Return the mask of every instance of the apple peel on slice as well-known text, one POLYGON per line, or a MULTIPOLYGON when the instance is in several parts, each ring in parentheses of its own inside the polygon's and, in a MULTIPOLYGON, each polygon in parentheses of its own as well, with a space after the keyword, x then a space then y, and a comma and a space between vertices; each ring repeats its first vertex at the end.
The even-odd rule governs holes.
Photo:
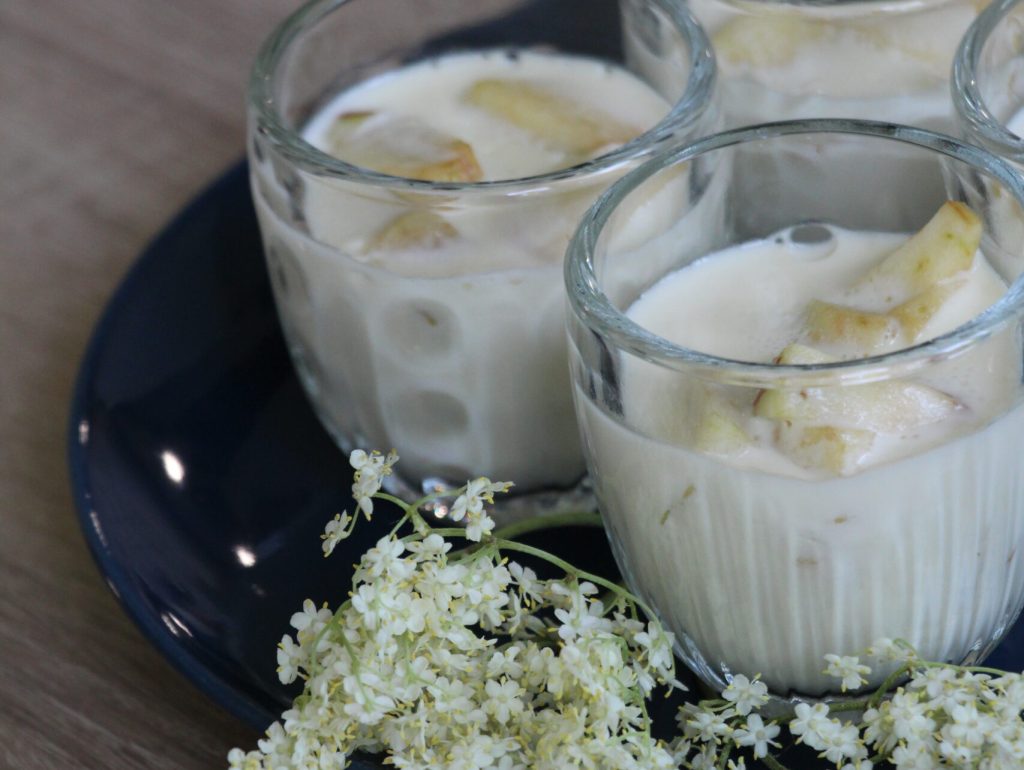
POLYGON ((464 141, 436 129, 418 118, 370 112, 350 112, 339 115, 326 134, 328 152, 343 161, 382 173, 409 179, 440 182, 475 182, 483 179, 483 173, 472 147, 464 141))
POLYGON ((805 312, 804 327, 806 339, 813 343, 835 343, 849 345, 862 352, 874 352, 890 347, 902 337, 899 321, 887 314, 864 311, 851 307, 815 300, 811 300, 805 312))
POLYGON ((741 425, 741 419, 736 409, 723 398, 709 391, 706 396, 694 433, 693 442, 695 448, 702 452, 721 455, 732 455, 750 445, 750 437, 741 425))
POLYGON ((970 269, 981 241, 982 223, 976 213, 965 204, 955 201, 946 201, 924 227, 864 276, 866 281, 897 280, 912 297, 959 273, 970 269))
POLYGON ((469 88, 464 97, 467 103, 484 111, 533 135, 546 144, 571 156, 585 158, 604 148, 624 144, 642 133, 640 129, 623 124, 608 115, 596 113, 582 104, 576 103, 562 95, 521 80, 497 79, 485 79, 476 82, 469 88))
POLYGON ((965 284, 965 279, 952 279, 935 285, 929 288, 889 311, 889 315, 898 321, 907 341, 915 343, 923 330, 951 296, 965 284))
POLYGON ((437 213, 426 210, 415 210, 401 214, 390 221, 369 239, 366 248, 366 252, 379 251, 396 251, 414 249, 429 249, 438 248, 448 241, 458 236, 458 232, 454 226, 437 213))
POLYGON ((735 65, 747 65, 757 68, 784 66, 795 59, 800 46, 812 42, 824 40, 829 32, 829 26, 819 21, 789 16, 768 17, 738 16, 725 24, 712 36, 716 54, 721 61, 735 65))
POLYGON ((776 434, 776 441, 779 448, 797 464, 805 468, 824 470, 836 475, 849 475, 855 471, 863 457, 869 453, 874 444, 876 435, 873 431, 860 429, 843 429, 832 426, 803 426, 780 424, 776 434))
MULTIPOLYGON (((877 433, 898 434, 946 419, 962 408, 960 402, 947 394, 923 384, 898 380, 862 384, 761 390, 754 403, 754 415, 776 421, 805 426, 833 426, 844 429, 870 430, 877 433)), ((825 363, 831 360, 825 354, 805 346, 789 345, 778 358, 780 364, 810 364, 825 363)))

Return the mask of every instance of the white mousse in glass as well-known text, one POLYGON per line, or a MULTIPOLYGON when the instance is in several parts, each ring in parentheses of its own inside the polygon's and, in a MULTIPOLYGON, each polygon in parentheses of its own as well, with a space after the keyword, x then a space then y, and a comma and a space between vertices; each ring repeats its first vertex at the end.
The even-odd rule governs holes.
POLYGON ((275 287, 284 330, 321 416, 341 439, 383 449, 396 448, 410 478, 461 481, 476 475, 513 480, 521 491, 572 485, 584 472, 567 373, 561 265, 566 245, 581 215, 597 194, 630 164, 570 172, 554 182, 488 189, 485 183, 446 192, 443 185, 520 179, 576 166, 611 151, 659 123, 671 106, 647 84, 621 67, 583 57, 522 51, 491 51, 443 56, 374 77, 329 99, 307 123, 302 136, 318 149, 354 165, 391 175, 440 183, 430 191, 382 185, 378 191, 337 179, 308 179, 302 195, 307 232, 297 232, 257 198, 275 287))
MULTIPOLYGON (((856 654, 880 637, 909 639, 926 659, 959 662, 988 645, 1013 620, 1023 588, 1024 486, 1018 463, 1024 411, 1015 405, 1021 376, 1019 340, 1003 332, 936 367, 862 384, 821 383, 821 387, 762 389, 722 385, 624 357, 618 379, 623 417, 607 414, 580 391, 581 421, 601 506, 630 579, 695 655, 718 672, 760 675, 776 694, 824 695, 836 683, 823 673, 825 653, 856 654)), ((645 329, 686 348, 738 361, 817 364, 884 354, 950 332, 1002 297, 1007 287, 978 249, 982 223, 965 205, 949 203, 914 237, 805 224, 707 257, 662 278, 632 304, 627 316, 645 329)))

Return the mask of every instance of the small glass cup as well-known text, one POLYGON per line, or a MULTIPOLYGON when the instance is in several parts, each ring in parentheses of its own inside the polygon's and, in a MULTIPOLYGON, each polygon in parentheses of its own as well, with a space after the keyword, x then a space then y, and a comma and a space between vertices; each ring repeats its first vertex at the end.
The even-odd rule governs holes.
POLYGON ((718 59, 724 126, 729 127, 800 118, 835 117, 881 120, 952 132, 953 112, 949 97, 949 74, 956 45, 980 8, 974 0, 858 0, 843 2, 821 2, 817 0, 691 0, 692 9, 709 34, 718 59))
POLYGON ((1018 133, 1024 133, 1024 7, 1019 0, 998 0, 981 13, 964 36, 955 57, 953 75, 953 98, 961 134, 970 141, 1019 164, 1024 164, 1024 140, 1018 133))
MULTIPOLYGON (((1024 6, 1017 0, 998 0, 984 10, 963 37, 954 61, 952 92, 958 123, 959 134, 967 140, 1015 163, 1019 168, 1024 167, 1024 140, 1015 131, 1024 133, 1024 6)), ((1001 196, 998 188, 991 191, 992 218, 1000 218, 1006 228, 1017 226, 1016 236, 1022 247, 1017 254, 1007 256, 1019 263, 1024 261, 1024 225, 1019 203, 1011 197, 1001 196)))
MULTIPOLYGON (((653 607, 677 639, 677 653, 706 683, 721 690, 734 674, 760 675, 778 698, 838 696, 837 681, 822 674, 827 654, 857 654, 881 637, 906 639, 931 661, 971 662, 983 658, 1011 625, 1024 601, 1024 484, 1018 444, 1024 429, 1021 350, 1024 284, 1004 254, 1021 250, 1012 229, 990 218, 992 189, 1013 200, 1024 200, 1022 181, 1005 162, 982 150, 921 129, 858 121, 808 119, 719 133, 658 157, 615 183, 588 212, 570 245, 565 273, 570 303, 570 368, 587 464, 616 558, 629 585, 653 607), (729 247, 768 237, 788 238, 807 252, 800 271, 831 255, 839 231, 827 228, 900 233, 918 231, 946 199, 966 202, 985 222, 981 250, 1010 289, 994 304, 952 332, 896 352, 828 364, 732 360, 685 347, 638 324, 627 311, 644 292, 668 274, 729 247), (948 399, 926 443, 910 427, 893 432, 887 461, 832 473, 761 463, 778 441, 813 424, 813 415, 800 411, 758 419, 757 402, 771 392, 782 405, 827 398, 858 416, 857 405, 925 384, 948 399), (691 182, 660 229, 624 250, 619 235, 630 226, 636 203, 683 170, 691 182), (934 165, 944 184, 919 191, 915 201, 893 199, 872 172, 895 157, 934 165), (773 157, 778 168, 770 195, 745 182, 773 157), (862 159, 859 176, 841 174, 851 153, 862 159), (786 173, 796 157, 818 171, 786 173)), ((748 318, 739 335, 757 335, 757 318, 748 318)), ((872 419, 903 420, 899 410, 872 419)))
POLYGON ((494 0, 470 5, 456 0, 433 3, 425 14, 420 0, 316 0, 287 19, 267 41, 254 67, 249 94, 249 150, 252 186, 280 320, 302 383, 323 424, 342 448, 398 449, 402 478, 390 477, 391 490, 410 497, 480 475, 516 482, 516 492, 571 489, 584 473, 565 362, 564 303, 560 272, 567 241, 586 208, 610 182, 671 141, 705 132, 713 118, 714 64, 707 39, 690 13, 672 0, 494 0), (666 102, 666 115, 637 138, 601 156, 555 172, 507 180, 460 183, 424 181, 381 174, 331 157, 303 140, 303 127, 332 96, 381 73, 450 53, 478 50, 556 52, 618 64, 654 89, 666 102), (411 212, 444 218, 461 232, 463 258, 468 248, 481 258, 472 269, 446 266, 444 254, 385 268, 367 259, 358 248, 386 223, 411 212))

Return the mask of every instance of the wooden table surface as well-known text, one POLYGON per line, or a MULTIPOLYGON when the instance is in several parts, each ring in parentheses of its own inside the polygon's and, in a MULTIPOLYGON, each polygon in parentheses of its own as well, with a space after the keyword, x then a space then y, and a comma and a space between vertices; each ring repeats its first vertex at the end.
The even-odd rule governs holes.
POLYGON ((118 281, 146 243, 196 191, 244 153, 244 89, 249 65, 263 37, 299 3, 295 0, 1 0, 0 5, 0 461, 0 768, 59 770, 63 768, 218 768, 233 745, 253 746, 257 735, 213 703, 166 662, 124 614, 92 561, 74 514, 65 459, 65 427, 74 377, 91 330, 118 281))

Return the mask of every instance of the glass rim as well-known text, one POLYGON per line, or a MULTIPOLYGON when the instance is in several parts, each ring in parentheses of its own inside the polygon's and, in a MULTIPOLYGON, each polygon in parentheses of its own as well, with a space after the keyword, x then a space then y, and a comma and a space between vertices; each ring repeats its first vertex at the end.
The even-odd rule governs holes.
POLYGON ((977 72, 982 52, 990 37, 999 24, 1021 0, 997 0, 982 11, 968 29, 961 41, 954 57, 951 86, 953 100, 957 113, 964 122, 969 134, 980 139, 987 148, 1018 161, 1024 162, 1024 140, 1012 132, 991 113, 981 94, 977 77, 977 72))
POLYGON ((667 0, 646 0, 666 13, 688 46, 690 69, 685 91, 658 123, 630 141, 606 154, 579 164, 550 172, 523 177, 475 182, 439 182, 388 175, 342 161, 318 149, 304 140, 299 132, 287 125, 277 108, 273 93, 274 78, 285 54, 296 39, 327 16, 353 0, 310 0, 276 26, 262 45, 251 70, 247 95, 249 106, 260 131, 270 139, 275 149, 301 170, 315 175, 340 178, 381 188, 396 188, 423 193, 503 193, 523 191, 612 170, 624 163, 646 158, 695 125, 711 107, 717 68, 709 38, 697 19, 683 4, 667 0))
POLYGON ((884 13, 911 13, 925 10, 929 10, 956 2, 958 0, 715 0, 721 4, 739 9, 755 7, 774 8, 791 7, 819 11, 824 15, 836 16, 853 15, 862 8, 884 13))
POLYGON ((962 354, 994 333, 1024 311, 1024 275, 1017 279, 997 301, 954 330, 909 347, 877 355, 820 364, 784 364, 744 361, 707 354, 672 342, 644 328, 616 308, 600 288, 592 260, 603 228, 620 203, 651 176, 675 164, 683 163, 701 155, 746 143, 796 135, 841 134, 893 141, 941 154, 984 172, 1008 189, 1024 208, 1024 180, 1010 164, 986 150, 936 132, 898 124, 850 119, 806 119, 769 123, 723 131, 664 152, 623 176, 602 193, 584 216, 569 244, 563 273, 572 314, 590 330, 625 351, 667 368, 700 373, 707 377, 755 387, 777 387, 785 379, 787 387, 841 382, 852 384, 892 378, 962 354))

